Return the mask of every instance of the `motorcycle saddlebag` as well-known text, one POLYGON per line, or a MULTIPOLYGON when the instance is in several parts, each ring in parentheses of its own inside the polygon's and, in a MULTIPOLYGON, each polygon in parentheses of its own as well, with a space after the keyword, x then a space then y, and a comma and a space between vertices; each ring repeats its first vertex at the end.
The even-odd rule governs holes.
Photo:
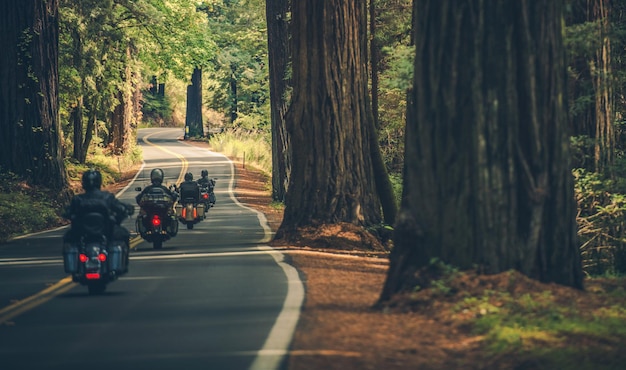
POLYGON ((203 219, 205 216, 205 205, 201 203, 196 206, 198 218, 203 219))
POLYGON ((79 249, 77 246, 66 244, 63 249, 63 253, 64 267, 66 273, 74 273, 78 272, 78 261, 79 249))
POLYGON ((123 247, 121 243, 113 242, 114 243, 107 248, 108 252, 108 259, 109 267, 110 271, 114 271, 119 274, 125 271, 125 263, 123 247))
POLYGON ((175 207, 175 213, 177 217, 181 217, 182 213, 182 205, 180 204, 176 204, 175 207))
POLYGON ((145 216, 143 215, 139 215, 136 220, 136 225, 135 223, 136 229, 136 230, 143 238, 146 234, 147 230, 144 224, 143 220, 145 216))

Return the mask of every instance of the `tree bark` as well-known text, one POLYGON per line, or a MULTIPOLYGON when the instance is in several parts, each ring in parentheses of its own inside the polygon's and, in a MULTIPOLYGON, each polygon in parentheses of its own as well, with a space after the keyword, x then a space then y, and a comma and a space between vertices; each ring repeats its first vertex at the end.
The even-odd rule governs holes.
POLYGON ((404 187, 401 209, 396 226, 388 276, 380 300, 388 300, 393 294, 415 288, 415 273, 436 259, 463 269, 477 268, 488 274, 514 269, 538 280, 582 288, 582 270, 576 234, 575 203, 570 165, 566 89, 566 71, 562 33, 563 0, 530 0, 490 2, 476 1, 458 2, 450 0, 415 0, 414 4, 415 18, 414 28, 416 49, 414 87, 409 97, 405 150, 404 187))
POLYGON ((60 136, 61 132, 58 109, 58 0, 25 0, 23 1, 5 1, 0 4, 0 47, 0 70, 3 76, 0 90, 0 168, 19 174, 32 184, 46 186, 52 189, 65 192, 68 182, 61 154, 60 136))
POLYGON ((277 234, 278 238, 295 231, 298 227, 345 222, 363 226, 381 223, 380 203, 376 193, 370 150, 371 130, 366 62, 366 2, 357 2, 345 0, 303 0, 292 3, 293 71, 293 96, 286 120, 287 129, 290 135, 293 162, 289 188, 286 195, 284 219, 277 234))
POLYGON ((289 184, 289 178, 291 171, 291 160, 289 150, 290 145, 285 123, 285 117, 288 107, 288 101, 287 93, 291 83, 288 72, 290 56, 289 31, 289 23, 287 16, 290 9, 290 0, 266 0, 266 16, 268 32, 268 47, 271 121, 272 143, 272 198, 277 201, 284 201, 289 184))
POLYGON ((204 128, 202 112, 202 69, 196 67, 193 72, 191 80, 192 84, 188 86, 187 102, 186 125, 189 129, 189 136, 194 137, 204 137, 204 128))
POLYGON ((118 94, 118 99, 119 103, 115 108, 113 112, 112 125, 112 135, 113 153, 119 155, 126 153, 130 150, 132 137, 131 125, 134 116, 133 107, 133 88, 131 63, 132 59, 131 50, 130 46, 127 46, 126 55, 126 65, 124 70, 123 81, 124 86, 118 94))
POLYGON ((378 47, 376 41, 376 4, 374 0, 370 0, 369 4, 370 18, 369 26, 370 44, 370 52, 371 58, 369 63, 371 71, 371 106, 372 118, 370 121, 373 127, 371 127, 370 146, 376 187, 383 211, 384 222, 389 225, 394 225, 398 208, 393 188, 389 176, 380 148, 380 143, 378 139, 378 132, 380 128, 379 122, 378 101, 378 65, 379 61, 378 52, 378 47))
POLYGON ((570 86, 570 98, 576 105, 571 122, 572 136, 585 136, 591 139, 591 145, 581 147, 581 154, 575 157, 575 166, 611 176, 613 175, 614 156, 616 143, 616 134, 614 124, 616 116, 612 60, 610 29, 610 21, 612 2, 608 0, 581 0, 572 2, 572 7, 570 24, 582 24, 586 22, 594 22, 597 42, 596 50, 588 54, 579 55, 571 61, 573 71, 570 86))

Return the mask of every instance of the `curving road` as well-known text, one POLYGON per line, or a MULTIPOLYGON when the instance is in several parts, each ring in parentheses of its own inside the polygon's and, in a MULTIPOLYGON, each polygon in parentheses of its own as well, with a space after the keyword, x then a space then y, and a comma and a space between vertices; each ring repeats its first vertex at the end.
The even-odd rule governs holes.
MULTIPOLYGON (((23 369, 195 369, 284 369, 286 353, 298 318, 303 297, 303 286, 295 269, 283 261, 283 255, 262 244, 271 236, 263 215, 238 203, 232 193, 235 178, 233 165, 226 157, 179 141, 182 129, 141 129, 138 140, 144 152, 145 165, 131 184, 117 196, 122 200, 134 204, 135 187, 148 185, 150 169, 158 166, 165 171, 165 183, 179 183, 185 172, 192 172, 196 178, 205 167, 211 177, 218 177, 216 188, 217 204, 209 211, 207 219, 188 230, 181 225, 178 236, 164 243, 162 250, 154 250, 150 244, 135 237, 131 254, 130 272, 108 286, 104 295, 89 296, 86 287, 72 283, 63 270, 61 255, 63 228, 16 239, 0 246, 0 368, 4 370, 23 369)), ((134 233, 134 218, 124 223, 134 233)))

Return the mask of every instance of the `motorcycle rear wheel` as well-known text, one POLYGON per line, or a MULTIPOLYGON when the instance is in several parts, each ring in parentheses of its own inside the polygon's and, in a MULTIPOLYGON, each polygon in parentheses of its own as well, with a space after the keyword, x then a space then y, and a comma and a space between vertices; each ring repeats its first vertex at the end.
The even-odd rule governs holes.
POLYGON ((187 225, 187 229, 191 230, 192 228, 193 230, 193 225, 194 227, 193 223, 190 222, 185 225, 187 225))
POLYGON ((153 243, 153 249, 160 249, 162 248, 162 244, 163 244, 162 240, 158 239, 160 240, 154 240, 153 243))

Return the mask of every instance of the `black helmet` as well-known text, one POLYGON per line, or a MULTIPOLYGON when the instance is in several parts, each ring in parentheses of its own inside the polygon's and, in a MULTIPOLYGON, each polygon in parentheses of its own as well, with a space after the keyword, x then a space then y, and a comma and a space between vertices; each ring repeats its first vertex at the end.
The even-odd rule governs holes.
POLYGON ((201 172, 201 176, 203 177, 207 177, 208 175, 208 170, 204 169, 201 172))
POLYGON ((187 172, 189 173, 186 173, 184 177, 185 181, 191 181, 193 180, 193 176, 191 172, 187 172))
POLYGON ((156 168, 152 170, 150 175, 150 179, 153 185, 161 185, 163 181, 164 177, 164 173, 160 168, 156 168))
POLYGON ((83 173, 82 178, 82 186, 85 191, 89 191, 101 188, 102 182, 102 177, 99 171, 93 169, 89 169, 83 173))

